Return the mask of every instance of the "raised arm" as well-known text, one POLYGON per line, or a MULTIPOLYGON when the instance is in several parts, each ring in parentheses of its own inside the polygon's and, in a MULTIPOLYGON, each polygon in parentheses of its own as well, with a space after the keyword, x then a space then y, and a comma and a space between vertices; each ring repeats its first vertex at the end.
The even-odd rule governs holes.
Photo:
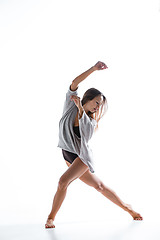
POLYGON ((81 82, 86 78, 93 72, 97 70, 102 70, 108 68, 105 63, 98 61, 96 64, 86 71, 77 77, 73 80, 71 86, 71 90, 74 91, 76 90, 80 82, 81 82))

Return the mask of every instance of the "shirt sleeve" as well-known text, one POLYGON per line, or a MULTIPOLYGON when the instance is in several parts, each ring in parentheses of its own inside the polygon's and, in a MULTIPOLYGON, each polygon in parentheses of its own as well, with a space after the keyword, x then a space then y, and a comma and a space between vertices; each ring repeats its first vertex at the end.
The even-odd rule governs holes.
POLYGON ((72 95, 76 95, 77 97, 78 93, 78 86, 77 89, 74 91, 73 91, 70 89, 71 85, 70 85, 68 90, 66 94, 66 98, 64 104, 63 110, 63 114, 73 107, 73 106, 77 107, 76 106, 75 104, 73 100, 72 102, 70 98, 71 96, 72 95))
POLYGON ((89 117, 85 112, 84 110, 82 116, 79 120, 80 132, 81 136, 83 136, 84 137, 86 142, 88 142, 91 138, 93 134, 95 128, 97 124, 97 121, 96 120, 89 117))

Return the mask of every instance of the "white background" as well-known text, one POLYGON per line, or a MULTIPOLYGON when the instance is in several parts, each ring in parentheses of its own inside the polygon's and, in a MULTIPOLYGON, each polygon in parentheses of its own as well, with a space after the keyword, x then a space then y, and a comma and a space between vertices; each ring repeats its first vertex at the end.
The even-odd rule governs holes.
MULTIPOLYGON (((0 1, 0 160, 0 224, 35 223, 41 223, 45 221, 50 211, 59 178, 67 168, 61 153, 61 149, 57 148, 58 140, 58 126, 62 111, 66 91, 74 78, 95 64, 99 60, 107 63, 108 69, 95 72, 79 85, 79 96, 81 97, 88 88, 95 87, 104 93, 108 101, 108 111, 104 117, 99 123, 99 129, 90 142, 95 158, 95 174, 104 181, 106 185, 115 191, 122 200, 128 203, 146 219, 158 217, 159 205, 159 165, 160 155, 159 151, 160 129, 159 125, 160 121, 160 96, 159 92, 160 68, 160 8, 158 0, 136 0, 132 1, 124 0, 110 0, 52 1, 31 0, 25 1, 15 0, 0 1)), ((66 198, 56 218, 57 222, 79 221, 89 219, 114 219, 131 218, 128 214, 93 189, 76 179, 69 187, 66 198)))

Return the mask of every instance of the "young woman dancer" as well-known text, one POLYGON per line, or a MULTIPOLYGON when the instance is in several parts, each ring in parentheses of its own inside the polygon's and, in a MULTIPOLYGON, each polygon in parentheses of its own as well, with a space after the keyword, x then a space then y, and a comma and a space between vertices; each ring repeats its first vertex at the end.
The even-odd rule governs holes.
POLYGON ((105 185, 94 173, 94 169, 92 151, 89 147, 88 142, 91 138, 93 134, 94 130, 96 130, 100 119, 105 112, 107 104, 107 101, 104 95, 98 90, 94 88, 88 89, 83 96, 82 101, 78 96, 77 90, 79 83, 89 76, 93 71, 107 69, 107 67, 105 63, 99 61, 91 68, 74 79, 71 84, 66 95, 63 111, 62 117, 59 123, 59 140, 58 147, 62 148, 62 153, 68 167, 67 171, 60 177, 58 184, 57 191, 54 197, 53 202, 52 208, 45 225, 46 228, 54 228, 55 226, 53 222, 57 213, 60 208, 63 201, 66 195, 67 189, 71 182, 78 178, 85 183, 90 186, 95 188, 99 192, 114 203, 126 211, 132 216, 134 220, 143 220, 142 216, 138 213, 133 210, 130 205, 125 203, 117 196, 115 192, 105 185))

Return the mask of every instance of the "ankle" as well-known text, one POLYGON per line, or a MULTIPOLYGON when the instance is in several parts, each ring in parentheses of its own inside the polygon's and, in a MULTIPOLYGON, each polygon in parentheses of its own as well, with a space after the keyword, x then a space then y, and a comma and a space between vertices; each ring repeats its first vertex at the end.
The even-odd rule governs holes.
POLYGON ((48 215, 48 219, 52 219, 54 222, 54 217, 52 215, 48 215))

